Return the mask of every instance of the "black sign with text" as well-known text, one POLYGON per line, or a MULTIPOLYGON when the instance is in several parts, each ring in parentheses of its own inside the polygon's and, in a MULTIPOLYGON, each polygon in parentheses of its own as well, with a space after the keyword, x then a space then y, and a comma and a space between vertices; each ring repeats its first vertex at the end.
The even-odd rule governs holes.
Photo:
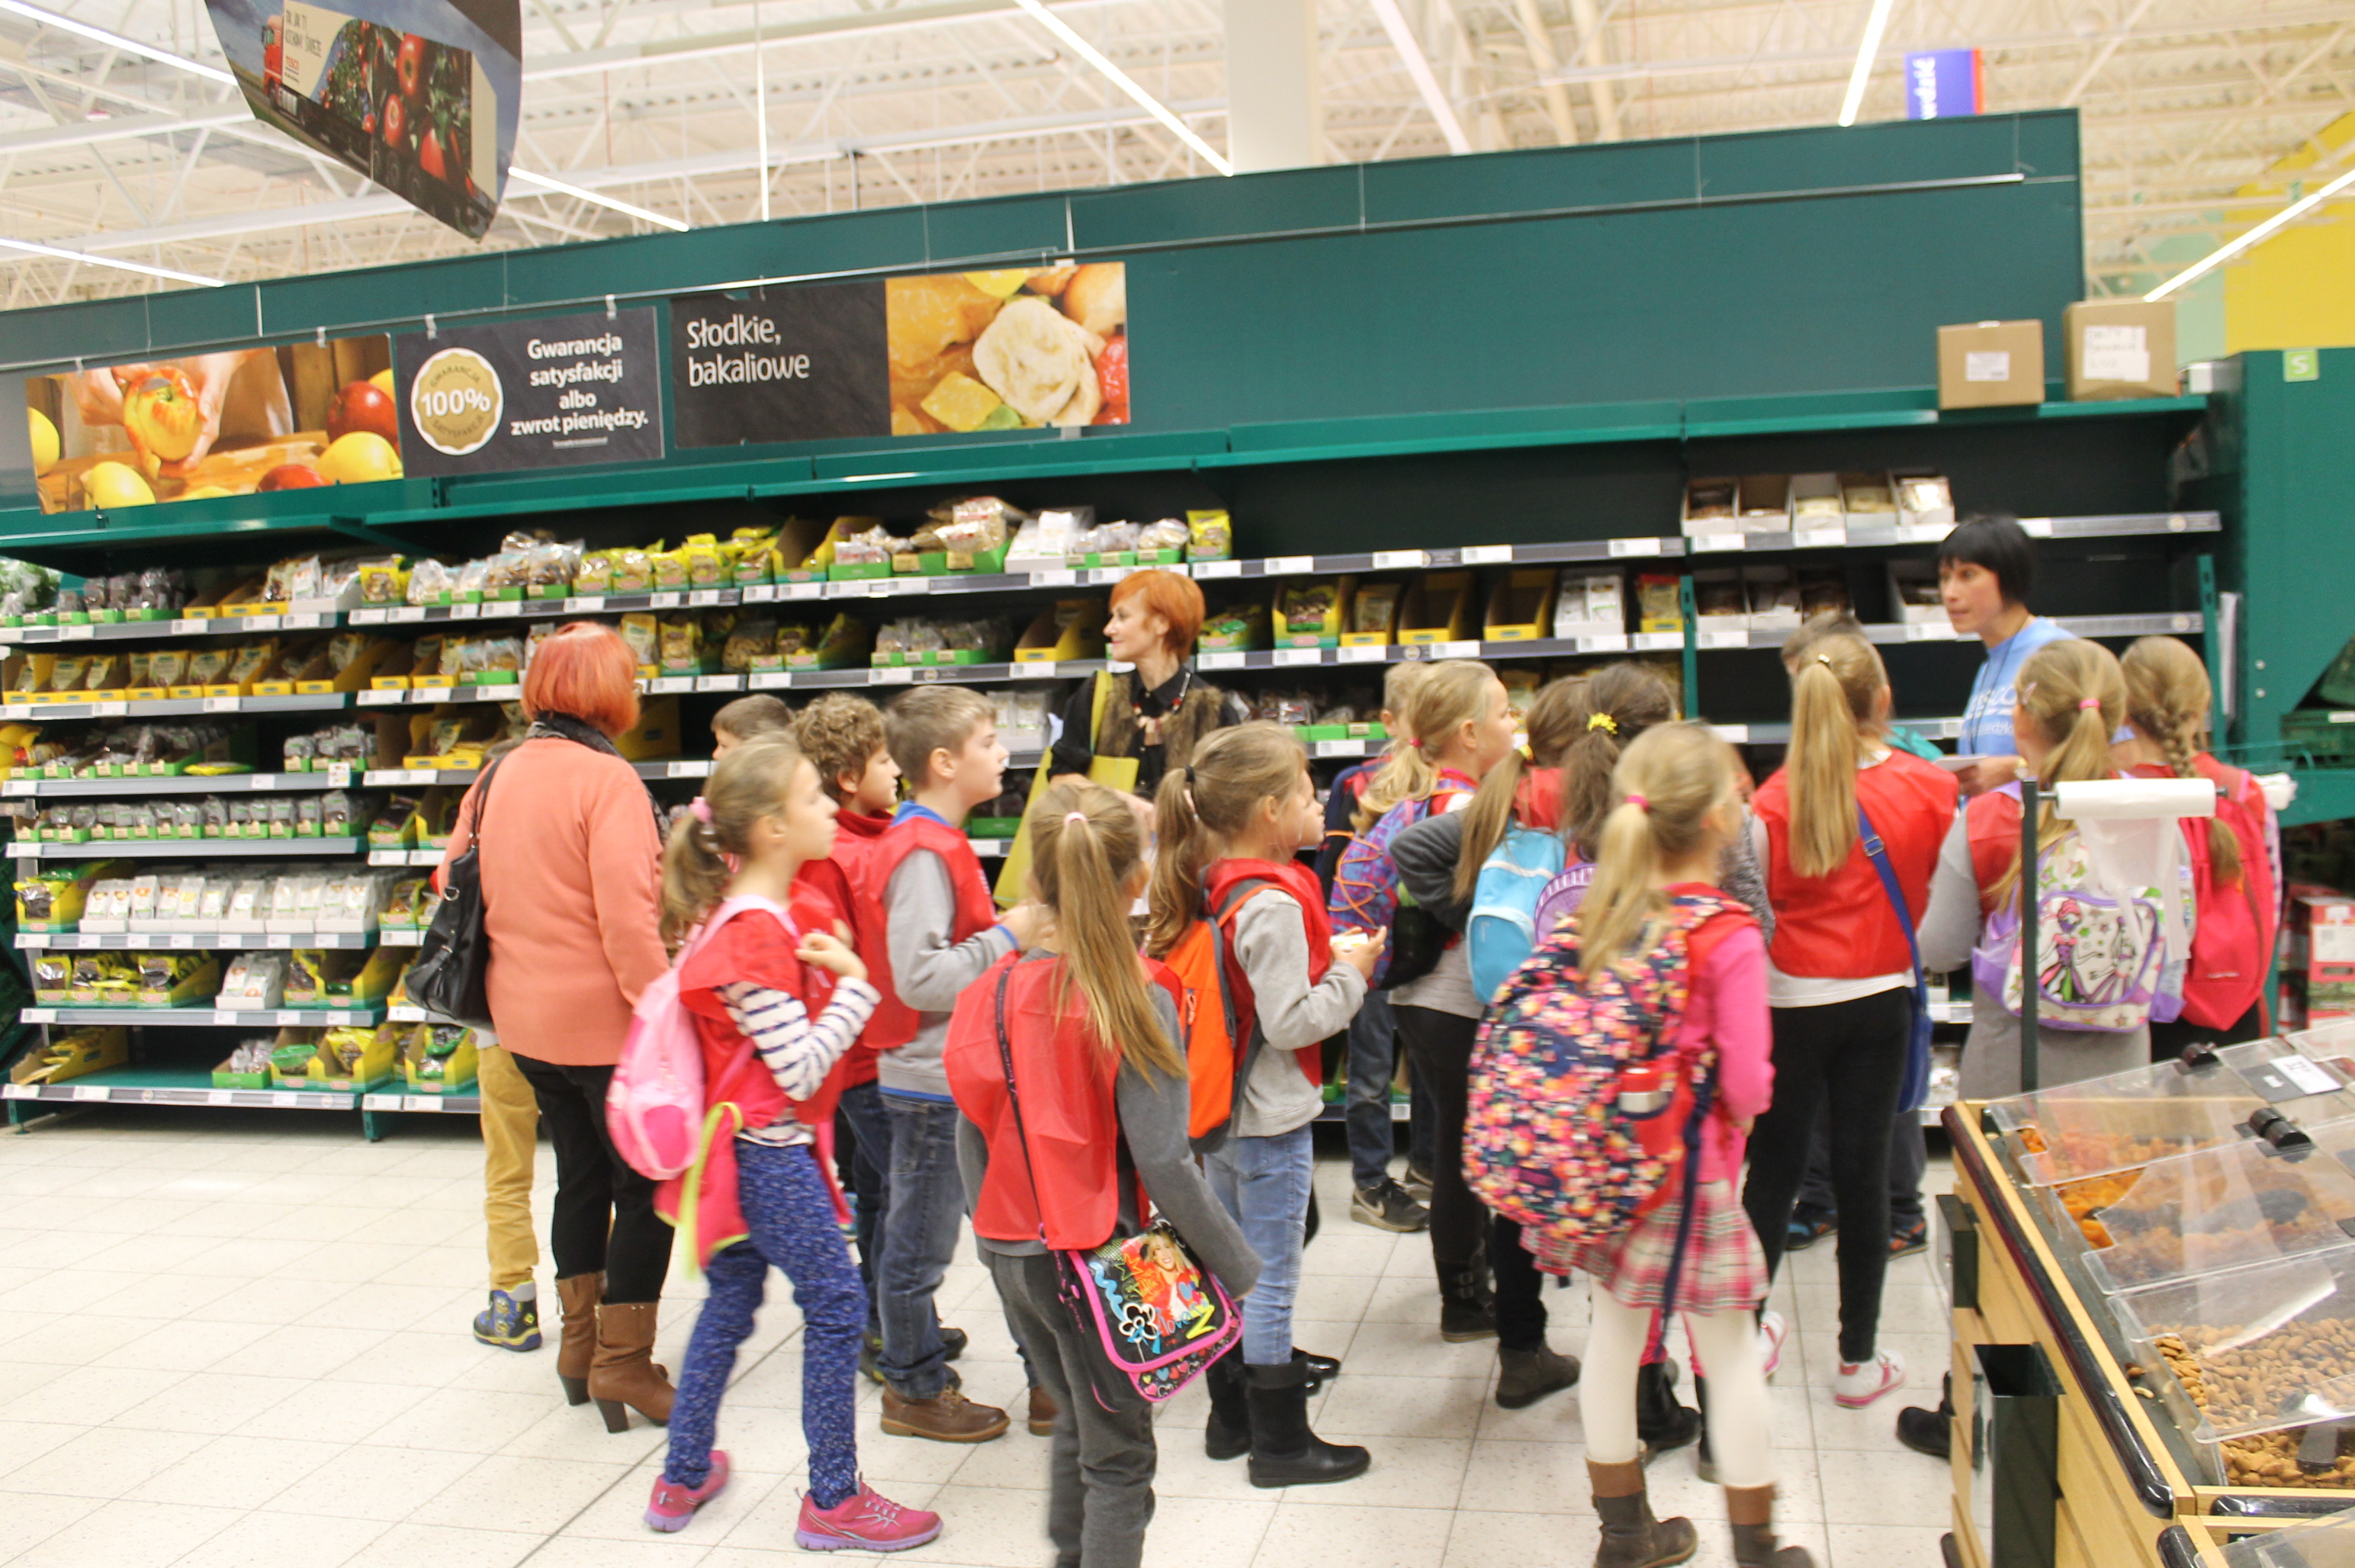
POLYGON ((891 420, 884 283, 879 281, 798 286, 740 297, 705 294, 672 302, 671 374, 676 442, 682 448, 888 435, 891 420))
POLYGON ((653 462, 664 457, 656 316, 650 307, 610 314, 601 312, 403 336, 395 339, 396 400, 403 428, 401 448, 408 475, 439 476, 577 464, 653 462))

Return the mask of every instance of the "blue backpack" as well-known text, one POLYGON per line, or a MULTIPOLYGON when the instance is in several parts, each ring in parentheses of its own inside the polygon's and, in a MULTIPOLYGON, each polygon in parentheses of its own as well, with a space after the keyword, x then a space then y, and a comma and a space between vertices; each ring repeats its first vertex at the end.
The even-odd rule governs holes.
POLYGON ((1564 867, 1565 854, 1561 839, 1553 832, 1511 825, 1480 868, 1465 931, 1472 985, 1484 998, 1492 997, 1536 945, 1539 935, 1537 918, 1541 891, 1564 867))

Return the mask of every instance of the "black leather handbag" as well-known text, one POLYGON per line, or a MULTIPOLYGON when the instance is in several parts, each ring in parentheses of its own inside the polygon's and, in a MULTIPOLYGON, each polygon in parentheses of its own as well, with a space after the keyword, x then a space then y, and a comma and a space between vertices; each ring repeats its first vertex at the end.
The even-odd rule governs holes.
POLYGON ((434 916, 419 946, 419 955, 407 974, 405 987, 409 1002, 436 1017, 477 1029, 494 1028, 487 1001, 488 944, 479 861, 483 806, 502 757, 485 772, 475 793, 467 849, 448 864, 434 916))

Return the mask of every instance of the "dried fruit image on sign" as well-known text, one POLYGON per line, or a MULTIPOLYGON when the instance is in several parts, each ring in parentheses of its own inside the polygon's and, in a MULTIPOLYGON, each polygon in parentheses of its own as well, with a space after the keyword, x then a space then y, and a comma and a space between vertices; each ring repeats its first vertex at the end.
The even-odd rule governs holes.
POLYGON ((898 435, 1126 423, 1130 419, 1124 264, 1110 262, 891 278, 886 282, 892 432, 898 435))
POLYGON ((390 396, 391 343, 381 335, 312 344, 238 349, 31 378, 26 384, 42 509, 51 513, 402 477, 399 428, 390 396))

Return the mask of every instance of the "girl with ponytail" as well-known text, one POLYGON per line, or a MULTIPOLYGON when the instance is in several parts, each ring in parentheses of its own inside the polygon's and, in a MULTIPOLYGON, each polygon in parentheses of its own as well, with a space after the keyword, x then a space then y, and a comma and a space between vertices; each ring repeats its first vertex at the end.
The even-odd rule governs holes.
MULTIPOLYGON (((2045 866, 2075 837, 2075 828, 2054 813, 2052 791, 2059 784, 2115 778, 2111 739, 2126 720, 2126 688, 2118 658, 2098 644, 2071 637, 2037 650, 2019 671, 2013 735, 2025 769, 2035 775, 2042 793, 2037 830, 2038 867, 2045 866)), ((1924 966, 1935 972, 1968 965, 1995 916, 2016 917, 2023 888, 2033 897, 2038 868, 2022 866, 2021 804, 2017 786, 2006 786, 1972 798, 1945 837, 1919 935, 1924 966)), ((2150 1045, 2147 1023, 2115 1029, 2063 1029, 2048 1017, 2041 1035, 2041 1082, 2045 1087, 2105 1076, 2148 1064, 2150 1045)), ((2002 1098, 2020 1092, 2020 1033, 2017 1016, 1991 997, 1977 1002, 1961 1064, 1960 1095, 1967 1100, 2002 1098)))
POLYGON ((1059 1561, 1135 1568, 1141 1555, 1156 1460, 1152 1407, 1138 1398, 1107 1410, 1088 1371, 1103 1357, 1060 1296, 1056 1251, 1083 1250, 1142 1231, 1157 1210, 1232 1296, 1251 1292, 1262 1270, 1256 1254, 1207 1187, 1188 1147, 1189 1095, 1174 976, 1132 946, 1127 912, 1146 886, 1146 837, 1130 797, 1080 780, 1052 785, 1030 811, 1031 890, 1045 921, 1030 950, 1005 955, 958 997, 943 1058, 958 1110, 958 1155, 979 1253, 999 1292, 1011 1327, 1057 1406, 1047 1525, 1059 1561))
MULTIPOLYGON (((1833 1397, 1843 1409, 1863 1408, 1905 1382, 1903 1360, 1876 1345, 1881 1291, 1891 1251, 1890 1173, 1891 1136, 1911 1049, 1915 971, 1909 933, 1924 913, 1941 848, 1955 819, 1958 789, 1952 773, 1887 743, 1891 693, 1879 654, 1861 635, 1833 631, 1807 640, 1792 667, 1792 732, 1785 764, 1756 791, 1751 831, 1775 916, 1767 976, 1776 1094, 1752 1136, 1743 1202, 1760 1240, 1770 1279, 1782 1258, 1819 1115, 1828 1106, 1830 1174, 1838 1213, 1839 1349, 1833 1397), (1882 854, 1877 866, 1862 837, 1867 822, 1882 854), (1901 909, 1883 880, 1883 869, 1895 880, 1901 909)), ((1771 1345, 1779 1346, 1783 1325, 1773 1314, 1764 1327, 1771 1345)))
POLYGON ((2134 777, 2209 778, 2217 787, 2216 815, 2208 820, 2181 819, 2193 874, 2196 925, 2180 1018, 2151 1025, 2154 1059, 2173 1058, 2193 1042, 2236 1043, 2260 1039, 2266 1033, 2261 992, 2278 932, 2281 876, 2278 827, 2263 790, 2246 772, 2222 764, 2205 750, 2213 689, 2198 655, 2177 638, 2153 635, 2137 640, 2122 659, 2130 740, 2116 747, 2117 759, 2134 777))
POLYGON ((1708 1420, 1740 1568, 1810 1568, 1803 1549, 1776 1547, 1772 1530, 1773 1474, 1769 1405, 1754 1310, 1769 1285, 1757 1239, 1732 1189, 1752 1120, 1766 1109, 1775 1083, 1768 1048, 1764 949, 1755 921, 1713 884, 1726 843, 1743 829, 1733 752, 1702 724, 1673 723, 1652 728, 1627 747, 1614 772, 1613 800, 1598 825, 1596 874, 1575 918, 1575 955, 1563 957, 1562 984, 1583 990, 1606 970, 1675 964, 1685 970, 1685 1006, 1654 1061, 1678 1078, 1692 1078, 1714 1054, 1714 1095, 1697 1150, 1689 1215, 1680 1176, 1665 1200, 1624 1232, 1542 1259, 1550 1269, 1577 1268, 1594 1276, 1582 1403, 1593 1494, 1602 1532, 1597 1568, 1682 1562, 1696 1552, 1698 1532, 1688 1520, 1656 1520, 1648 1506, 1636 1408, 1638 1367, 1655 1313, 1678 1312, 1711 1377, 1708 1420))

